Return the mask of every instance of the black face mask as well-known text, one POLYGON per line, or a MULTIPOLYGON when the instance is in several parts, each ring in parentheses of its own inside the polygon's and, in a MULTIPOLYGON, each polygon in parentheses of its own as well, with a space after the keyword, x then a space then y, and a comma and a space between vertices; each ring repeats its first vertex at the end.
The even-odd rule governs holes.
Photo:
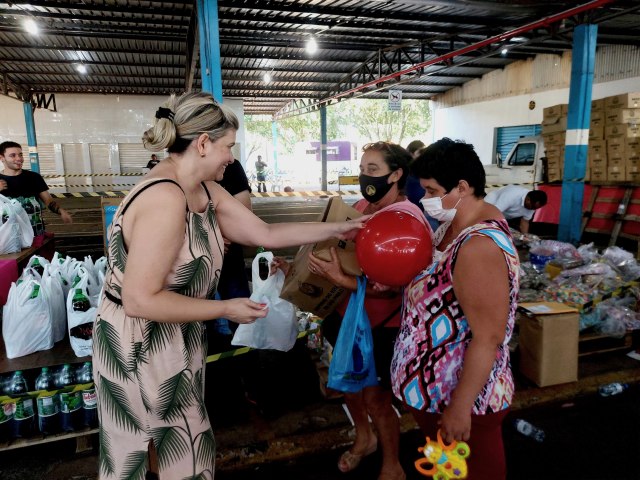
POLYGON ((359 175, 359 182, 362 195, 369 203, 374 203, 380 200, 389 192, 393 185, 393 183, 388 183, 388 179, 392 173, 379 177, 370 176, 362 174, 359 175))

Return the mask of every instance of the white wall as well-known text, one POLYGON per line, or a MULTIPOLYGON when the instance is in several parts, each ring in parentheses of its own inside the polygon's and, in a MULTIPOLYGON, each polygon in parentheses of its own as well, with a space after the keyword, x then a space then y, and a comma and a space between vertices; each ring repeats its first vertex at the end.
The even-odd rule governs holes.
MULTIPOLYGON (((539 91, 528 94, 499 98, 481 102, 445 108, 436 108, 433 113, 433 141, 445 137, 463 140, 474 145, 475 149, 483 163, 491 163, 495 155, 495 132, 498 127, 538 124, 542 123, 542 111, 545 107, 568 102, 569 94, 569 88, 547 91, 539 91), (534 110, 529 110, 529 101, 534 101, 536 105, 534 110)), ((593 100, 605 97, 640 90, 640 76, 622 80, 593 84, 592 96, 593 100)))
MULTIPOLYGON (((84 144, 105 143, 117 146, 118 143, 140 143, 143 132, 151 127, 156 109, 169 97, 165 96, 75 94, 74 94, 56 94, 57 113, 37 108, 34 115, 38 143, 58 144, 67 143, 80 143, 84 144)), ((22 101, 0 95, 0 141, 12 140, 26 145, 26 131, 22 101)), ((224 103, 232 109, 240 121, 240 128, 237 134, 237 140, 241 145, 241 161, 244 165, 244 122, 243 103, 241 99, 227 99, 224 103)))

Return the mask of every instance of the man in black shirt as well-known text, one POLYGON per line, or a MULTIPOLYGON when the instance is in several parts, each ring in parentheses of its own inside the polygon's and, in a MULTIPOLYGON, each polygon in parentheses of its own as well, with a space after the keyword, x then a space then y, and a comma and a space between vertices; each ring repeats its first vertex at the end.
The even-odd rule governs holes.
POLYGON ((152 169, 153 168, 161 161, 158 159, 156 154, 152 154, 150 159, 146 166, 146 168, 152 169))
POLYGON ((0 144, 0 159, 5 168, 0 176, 0 193, 5 196, 13 198, 22 197, 26 198, 33 197, 40 201, 51 211, 61 216, 64 223, 72 223, 72 217, 66 210, 62 209, 52 197, 48 191, 49 187, 40 174, 27 170, 22 170, 24 159, 21 145, 15 142, 7 141, 0 144))

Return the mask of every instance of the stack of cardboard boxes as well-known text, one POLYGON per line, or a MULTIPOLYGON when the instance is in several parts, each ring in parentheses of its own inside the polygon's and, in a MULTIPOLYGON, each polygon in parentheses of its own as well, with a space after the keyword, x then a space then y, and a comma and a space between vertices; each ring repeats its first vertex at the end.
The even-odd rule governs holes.
MULTIPOLYGON (((585 180, 596 182, 640 182, 640 92, 617 95, 592 101, 591 120, 589 132, 588 163, 585 180)), ((568 105, 562 104, 543 109, 542 133, 545 145, 547 161, 547 174, 549 182, 562 181, 568 105)))
POLYGON ((560 104, 543 109, 542 133, 545 145, 547 161, 547 182, 562 181, 567 123, 568 104, 560 104))
POLYGON ((640 92, 607 97, 604 99, 605 115, 605 126, 604 133, 606 142, 608 165, 606 181, 622 181, 633 182, 640 181, 640 92))

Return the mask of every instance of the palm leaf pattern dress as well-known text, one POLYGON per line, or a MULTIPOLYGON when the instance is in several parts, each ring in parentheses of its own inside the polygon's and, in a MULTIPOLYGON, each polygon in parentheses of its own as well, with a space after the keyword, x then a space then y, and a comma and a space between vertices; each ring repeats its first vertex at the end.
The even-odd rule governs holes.
MULTIPOLYGON (((167 179, 154 179, 140 184, 132 190, 116 212, 110 233, 108 264, 104 291, 94 327, 93 344, 93 370, 98 400, 100 427, 99 471, 101 480, 144 479, 148 468, 148 446, 153 441, 157 454, 160 480, 187 479, 213 479, 215 464, 215 441, 204 403, 204 383, 207 345, 205 327, 201 322, 165 323, 127 316, 121 303, 121 286, 127 260, 127 251, 122 229, 123 218, 129 206, 142 191, 160 182, 177 183, 167 179)), ((223 242, 210 194, 202 184, 210 201, 204 213, 186 211, 184 243, 165 282, 166 289, 191 297, 214 299, 223 258, 223 242)))

